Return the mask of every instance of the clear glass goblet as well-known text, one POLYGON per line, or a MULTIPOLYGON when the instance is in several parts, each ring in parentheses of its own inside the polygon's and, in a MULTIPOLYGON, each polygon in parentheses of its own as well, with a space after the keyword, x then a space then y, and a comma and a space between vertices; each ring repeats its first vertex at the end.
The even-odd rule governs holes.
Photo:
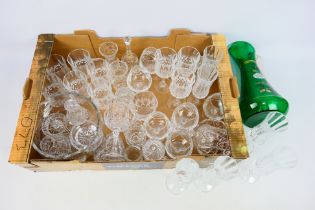
POLYGON ((178 172, 174 170, 169 174, 168 174, 166 178, 166 182, 165 183, 168 190, 170 192, 175 195, 178 195, 182 193, 188 189, 189 185, 189 183, 183 182, 180 175, 178 175, 178 172))
POLYGON ((59 103, 58 97, 59 95, 64 93, 65 92, 61 79, 55 74, 47 73, 45 79, 44 87, 43 91, 43 95, 46 101, 49 101, 51 105, 56 106, 60 106, 63 105, 59 103))
POLYGON ((135 92, 141 92, 146 91, 151 87, 152 81, 151 75, 143 68, 138 65, 135 65, 130 71, 127 77, 127 84, 130 89, 135 92))
POLYGON ((184 131, 173 131, 175 132, 171 132, 167 139, 165 143, 165 148, 167 153, 170 158, 175 159, 186 157, 190 156, 192 154, 193 146, 193 142, 191 136, 188 132, 184 131))
POLYGON ((137 118, 142 119, 144 118, 155 111, 157 109, 158 105, 158 101, 155 95, 150 91, 146 91, 144 92, 140 92, 136 94, 135 95, 133 99, 134 104, 135 108, 136 116, 137 118))
POLYGON ((196 98, 200 99, 204 99, 209 93, 211 87, 211 83, 209 81, 202 79, 197 79, 194 85, 193 84, 192 93, 196 98))
POLYGON ((224 56, 223 50, 221 49, 217 46, 213 45, 210 45, 206 47, 203 52, 203 59, 202 57, 203 63, 208 63, 212 64, 217 65, 220 63, 224 56))
POLYGON ((192 85, 191 81, 187 77, 182 75, 179 75, 175 77, 172 77, 172 80, 169 87, 171 95, 179 99, 183 99, 189 96, 191 92, 193 83, 192 85))
POLYGON ((112 130, 112 136, 110 140, 112 147, 106 150, 108 158, 110 159, 117 160, 124 160, 125 158, 125 151, 122 149, 118 150, 118 148, 122 148, 123 143, 122 142, 121 138, 119 138, 119 133, 122 132, 126 131, 130 126, 131 122, 133 121, 134 115, 133 111, 132 110, 129 105, 121 101, 115 100, 110 104, 110 105, 106 113, 105 112, 104 120, 105 124, 108 128, 112 130), (123 157, 122 153, 124 153, 123 157))
POLYGON ((116 56, 118 51, 118 47, 116 43, 112 42, 104 42, 100 44, 99 49, 100 54, 105 58, 108 63, 110 63, 116 60, 116 56))
POLYGON ((199 123, 199 124, 195 129, 194 139, 195 147, 198 153, 202 155, 230 155, 230 146, 226 128, 224 123, 221 121, 216 121, 208 119, 206 119, 199 123))
POLYGON ((70 71, 65 60, 63 56, 56 54, 52 54, 50 57, 49 61, 49 65, 48 66, 47 71, 49 74, 53 74, 60 78, 60 80, 62 80, 65 74, 70 71))
POLYGON ((107 80, 99 78, 95 78, 97 79, 93 79, 91 83, 88 86, 88 92, 93 101, 100 110, 102 110, 112 101, 113 97, 113 95, 111 85, 107 80))
POLYGON ((114 61, 109 65, 108 78, 111 82, 113 86, 115 89, 116 90, 122 87, 126 87, 127 86, 127 82, 126 82, 128 71, 128 67, 126 63, 122 61, 114 61))
POLYGON ((158 111, 151 113, 150 115, 146 117, 144 124, 145 129, 148 137, 154 139, 164 139, 169 133, 171 129, 171 125, 169 120, 167 116, 162 112, 156 112, 158 111))
POLYGON ((87 50, 81 49, 75 49, 69 53, 67 57, 67 61, 72 68, 73 71, 78 71, 84 74, 87 79, 88 77, 89 75, 90 77, 90 72, 93 70, 94 66, 92 62, 92 59, 89 52, 87 50))
POLYGON ((172 193, 176 195, 181 193, 185 191, 192 182, 194 182, 200 173, 200 171, 198 163, 194 160, 190 158, 184 158, 177 162, 176 167, 166 178, 166 186, 168 190, 172 193))
POLYGON ((199 79, 203 79, 208 81, 212 83, 211 84, 217 79, 218 75, 218 67, 209 63, 203 63, 202 65, 198 67, 197 72, 197 78, 199 79))
POLYGON ((96 150, 94 154, 94 160, 99 161, 97 162, 108 161, 125 161, 126 159, 126 154, 125 147, 120 136, 118 135, 120 134, 115 132, 117 131, 113 131, 113 133, 103 138, 103 140, 101 144, 96 150))
POLYGON ((134 113, 135 113, 135 111, 134 96, 137 94, 131 90, 127 87, 122 87, 118 89, 117 89, 114 95, 115 100, 118 100, 127 103, 134 113))
POLYGON ((221 95, 220 93, 214 93, 205 99, 203 106, 203 110, 206 116, 207 117, 214 120, 222 120, 224 117, 224 108, 222 100, 221 95))
POLYGON ((143 123, 143 121, 136 120, 134 121, 133 121, 129 127, 124 133, 125 138, 128 145, 133 146, 141 147, 145 142, 146 140, 146 132, 143 123))
POLYGON ((200 169, 199 166, 199 164, 194 160, 190 158, 183 158, 177 162, 175 170, 177 173, 181 178, 182 182, 188 183, 192 183, 196 178, 200 169))
POLYGON ((156 56, 155 68, 155 72, 161 79, 156 89, 160 92, 164 93, 168 92, 168 85, 166 81, 166 79, 171 77, 175 70, 175 64, 177 60, 177 54, 175 50, 171 48, 166 47, 162 47, 156 51, 155 58, 156 56))
POLYGON ((108 69, 108 65, 107 61, 101 58, 93 58, 92 60, 94 67, 91 71, 90 74, 92 79, 108 79, 107 76, 108 69))
POLYGON ((185 103, 183 103, 176 107, 172 115, 172 121, 176 129, 185 130, 191 130, 195 128, 198 124, 199 120, 199 113, 197 108, 194 104, 187 102, 185 103))
POLYGON ((143 146, 142 149, 143 156, 145 160, 149 160, 153 161, 156 160, 160 160, 164 158, 165 154, 165 149, 164 144, 159 140, 151 139, 147 141, 146 141, 143 146))
POLYGON ((155 69, 156 57, 156 53, 157 49, 153 47, 148 47, 144 49, 140 57, 140 61, 139 63, 141 67, 142 67, 151 74, 155 74, 155 69))
POLYGON ((196 72, 198 61, 199 63, 200 57, 201 57, 199 52, 196 48, 189 46, 185 46, 181 48, 178 53, 178 59, 177 61, 176 68, 181 69, 181 73, 187 75, 189 75, 196 72))
POLYGON ((78 71, 70 71, 64 76, 63 80, 63 84, 65 88, 66 89, 71 92, 72 92, 83 95, 84 96, 88 96, 86 88, 87 86, 87 79, 85 75, 82 72, 78 71))
POLYGON ((123 55, 121 60, 127 64, 129 70, 133 68, 133 67, 139 63, 139 60, 136 54, 132 52, 131 47, 132 38, 130 37, 125 37, 124 40, 126 47, 126 53, 123 55))

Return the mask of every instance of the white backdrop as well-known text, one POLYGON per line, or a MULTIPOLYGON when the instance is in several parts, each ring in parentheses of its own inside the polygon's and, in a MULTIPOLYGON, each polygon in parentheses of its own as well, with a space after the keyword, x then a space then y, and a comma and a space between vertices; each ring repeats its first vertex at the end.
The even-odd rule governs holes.
POLYGON ((309 0, 289 1, 255 1, 251 0, 221 1, 180 0, 176 1, 159 0, 153 1, 138 0, 128 1, 74 1, 55 0, 51 1, 32 0, 26 1, 9 1, 0 0, 0 106, 0 210, 23 209, 60 209, 110 209, 114 210, 139 209, 203 209, 280 210, 299 209, 308 210, 315 209, 315 172, 314 155, 315 141, 313 133, 314 127, 314 74, 315 48, 314 38, 315 1, 309 0), (236 40, 246 40, 253 43, 264 62, 264 73, 275 89, 290 101, 290 129, 277 137, 296 149, 299 154, 299 165, 291 170, 281 171, 264 178, 254 185, 245 184, 236 180, 221 185, 210 193, 200 193, 192 188, 180 196, 173 196, 167 192, 164 183, 167 170, 140 171, 123 171, 34 173, 7 163, 21 102, 22 87, 29 71, 36 42, 37 35, 41 33, 70 33, 76 29, 93 29, 103 36, 150 35, 166 35, 171 28, 186 28, 199 32, 220 32, 226 35, 229 43, 236 40))

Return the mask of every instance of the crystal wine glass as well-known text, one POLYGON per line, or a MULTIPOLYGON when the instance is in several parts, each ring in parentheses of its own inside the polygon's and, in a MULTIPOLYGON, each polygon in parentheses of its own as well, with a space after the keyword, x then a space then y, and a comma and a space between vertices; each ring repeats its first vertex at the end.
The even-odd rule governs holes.
POLYGON ((87 79, 85 75, 82 72, 78 71, 70 71, 64 76, 63 80, 63 84, 64 86, 68 91, 83 95, 84 96, 88 96, 86 88, 87 84, 87 79))
POLYGON ((107 78, 108 66, 107 61, 101 58, 93 58, 92 60, 94 67, 91 72, 91 78, 94 79, 109 79, 107 78))
POLYGON ((150 87, 152 83, 152 79, 150 73, 149 73, 143 68, 138 65, 135 65, 130 71, 127 77, 127 84, 130 89, 135 92, 140 92, 147 91, 150 87))
POLYGON ((118 51, 118 47, 116 43, 112 42, 104 42, 100 44, 99 49, 100 54, 105 58, 108 63, 111 63, 116 60, 116 56, 118 51))
POLYGON ((120 136, 118 132, 114 131, 112 133, 107 136, 103 138, 101 145, 98 147, 94 153, 94 160, 99 161, 97 162, 108 161, 125 161, 126 159, 126 154, 125 147, 120 136))
POLYGON ((220 63, 224 56, 223 50, 221 49, 217 46, 213 45, 210 45, 206 47, 203 52, 203 59, 202 57, 203 63, 209 63, 217 66, 219 62, 220 63))
POLYGON ((88 86, 88 92, 93 101, 100 110, 102 110, 112 101, 113 97, 113 95, 111 85, 107 80, 99 78, 95 78, 97 79, 92 79, 92 81, 88 86))
POLYGON ((87 79, 89 75, 90 77, 90 73, 93 69, 94 68, 90 54, 87 50, 81 49, 75 49, 69 53, 67 57, 67 61, 74 71, 78 71, 84 74, 87 79))
POLYGON ((65 60, 63 56, 56 54, 52 54, 50 57, 49 64, 47 70, 47 71, 49 74, 53 74, 60 78, 62 80, 65 74, 70 71, 65 60))
POLYGON ((155 74, 155 69, 156 57, 156 53, 157 49, 153 47, 148 47, 144 49, 140 57, 140 63, 139 61, 140 66, 144 68, 151 74, 155 74))
POLYGON ((190 46, 185 46, 181 48, 178 53, 178 58, 177 62, 176 67, 180 72, 180 73, 188 76, 196 72, 197 65, 200 59, 200 55, 199 51, 195 48, 190 46))
POLYGON ((115 89, 116 90, 120 88, 121 87, 126 87, 127 85, 126 81, 128 72, 128 67, 126 63, 122 61, 114 61, 109 65, 108 78, 109 79, 110 79, 112 84, 115 89))
POLYGON ((193 142, 191 136, 188 132, 184 131, 174 131, 169 134, 165 143, 165 148, 167 153, 170 158, 175 159, 186 157, 190 156, 192 154, 193 146, 193 142))
POLYGON ((109 140, 106 141, 111 142, 111 147, 107 149, 106 148, 106 153, 107 159, 112 160, 120 161, 125 160, 125 153, 124 149, 121 149, 123 144, 121 138, 119 138, 119 133, 122 132, 126 131, 130 126, 130 124, 133 120, 134 114, 132 110, 128 104, 118 100, 114 100, 110 105, 107 112, 105 113, 104 120, 105 124, 108 128, 112 130, 112 138, 111 136, 109 140))
POLYGON ((179 75, 175 77, 172 77, 172 80, 169 87, 171 95, 179 99, 183 99, 189 96, 191 92, 193 83, 192 84, 190 80, 188 77, 181 75, 179 75))
POLYGON ((155 66, 155 72, 161 79, 157 87, 157 90, 162 93, 164 93, 168 91, 168 85, 166 81, 166 79, 171 77, 175 69, 175 64, 177 60, 177 54, 175 50, 171 48, 166 47, 162 47, 156 51, 156 56, 155 54, 156 59, 155 66))
POLYGON ((135 111, 135 109, 134 98, 136 94, 136 93, 131 90, 127 87, 121 87, 117 89, 115 93, 114 98, 120 101, 127 103, 132 110, 134 113, 135 111))
POLYGON ((150 91, 146 91, 144 92, 140 92, 134 95, 133 101, 135 106, 136 117, 140 119, 142 119, 144 118, 155 111, 157 109, 158 105, 158 101, 155 95, 150 91))
POLYGON ((224 117, 224 109, 222 101, 221 94, 219 93, 214 93, 205 99, 203 106, 203 110, 206 116, 207 117, 214 120, 222 120, 224 117))
POLYGON ((197 125, 199 121, 199 115, 197 107, 194 104, 187 102, 179 105, 173 112, 172 117, 172 121, 176 129, 186 130, 190 130, 194 129, 197 125))
POLYGON ((194 141, 197 152, 202 155, 230 155, 230 146, 226 128, 225 124, 221 121, 216 121, 208 119, 206 119, 199 123, 198 127, 195 128, 195 130, 194 141))
POLYGON ((51 105, 55 106, 59 106, 62 105, 58 99, 58 95, 63 94, 65 90, 64 91, 63 85, 61 80, 56 74, 48 73, 47 73, 45 78, 45 82, 44 86, 43 95, 45 98, 45 100, 49 101, 51 105))
POLYGON ((128 145, 140 147, 145 143, 146 139, 146 132, 143 123, 143 121, 137 120, 136 120, 132 122, 129 127, 124 133, 125 138, 128 145))
POLYGON ((169 133, 171 128, 171 125, 169 120, 167 116, 162 112, 159 112, 158 111, 151 113, 145 120, 144 125, 148 137, 154 139, 162 139, 166 137, 169 133))
POLYGON ((164 144, 159 140, 151 139, 147 141, 146 141, 143 146, 142 149, 143 156, 145 160, 151 160, 151 161, 155 160, 159 160, 163 159, 163 158, 165 154, 165 149, 164 144))
POLYGON ((174 194, 179 194, 183 192, 188 188, 189 184, 193 182, 196 179, 200 169, 198 163, 194 160, 190 158, 184 158, 177 162, 176 167, 166 178, 166 186, 169 191, 174 194))
POLYGON ((212 85, 217 78, 218 75, 217 68, 212 67, 212 65, 205 63, 200 66, 197 71, 197 77, 196 81, 193 86, 192 91, 193 94, 196 98, 201 99, 205 98, 208 94, 212 85))
POLYGON ((178 195, 182 193, 188 189, 189 185, 189 183, 186 183, 181 180, 181 177, 178 172, 174 170, 169 174, 168 174, 166 178, 166 182, 165 183, 168 190, 170 192, 175 195, 178 195))
POLYGON ((124 40, 126 47, 126 52, 123 56, 121 60, 127 64, 129 70, 133 68, 133 67, 139 63, 139 60, 136 54, 132 52, 131 47, 132 38, 130 37, 125 37, 124 40))

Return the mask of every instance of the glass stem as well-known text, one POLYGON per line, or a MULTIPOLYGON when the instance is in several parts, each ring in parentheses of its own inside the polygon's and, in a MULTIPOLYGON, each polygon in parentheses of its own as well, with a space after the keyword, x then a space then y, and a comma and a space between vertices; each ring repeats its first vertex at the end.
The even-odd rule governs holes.
POLYGON ((117 154, 115 153, 119 152, 117 150, 119 142, 119 135, 120 131, 119 129, 115 129, 112 131, 113 137, 112 152, 113 153, 117 154))
POLYGON ((126 37, 125 39, 126 51, 126 55, 130 55, 131 53, 131 37, 126 37))

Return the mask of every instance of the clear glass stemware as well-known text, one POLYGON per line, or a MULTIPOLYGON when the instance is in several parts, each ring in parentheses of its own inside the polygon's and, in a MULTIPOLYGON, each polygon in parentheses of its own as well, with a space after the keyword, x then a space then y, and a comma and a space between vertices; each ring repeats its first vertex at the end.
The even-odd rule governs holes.
POLYGON ((162 47, 156 51, 155 58, 156 56, 155 68, 155 72, 161 79, 157 87, 156 88, 159 92, 164 93, 168 92, 169 87, 167 83, 166 79, 171 77, 175 70, 175 66, 177 59, 177 54, 175 50, 171 48, 166 47, 162 47))
POLYGON ((132 38, 130 37, 125 37, 124 40, 126 47, 126 52, 123 56, 121 60, 127 64, 129 70, 133 68, 133 67, 139 63, 139 60, 137 56, 133 51, 132 53, 131 46, 132 38))
POLYGON ((105 58, 108 63, 111 63, 116 60, 116 56, 118 51, 118 47, 116 43, 112 42, 104 42, 100 44, 99 49, 100 54, 105 58))

